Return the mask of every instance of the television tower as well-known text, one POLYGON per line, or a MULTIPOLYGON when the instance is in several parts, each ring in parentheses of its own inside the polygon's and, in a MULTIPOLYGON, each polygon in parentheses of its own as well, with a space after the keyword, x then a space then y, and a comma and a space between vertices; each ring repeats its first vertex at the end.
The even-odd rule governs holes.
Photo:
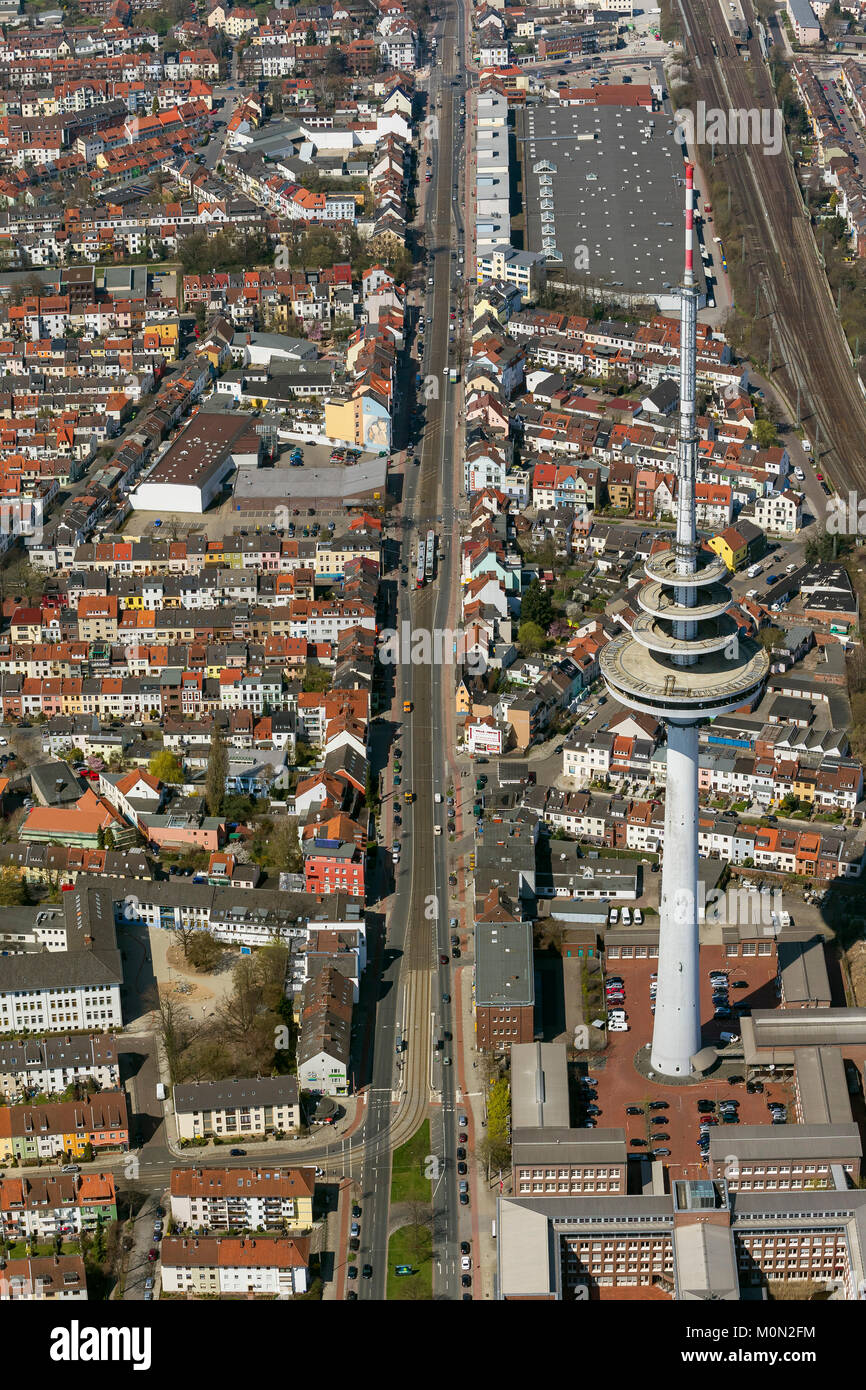
POLYGON ((680 291, 680 411, 676 464, 677 494, 675 539, 670 548, 652 555, 645 567, 647 581, 636 595, 641 611, 629 632, 613 640, 600 654, 601 672, 609 691, 624 707, 650 714, 666 725, 667 768, 657 996, 651 1059, 653 1070, 670 1077, 690 1075, 700 1045, 698 907, 698 725, 750 702, 759 693, 770 662, 756 642, 739 636, 736 621, 726 612, 732 602, 723 559, 698 547, 695 510, 697 443, 695 410, 696 328, 699 291, 693 269, 693 166, 686 164, 685 267, 680 291))

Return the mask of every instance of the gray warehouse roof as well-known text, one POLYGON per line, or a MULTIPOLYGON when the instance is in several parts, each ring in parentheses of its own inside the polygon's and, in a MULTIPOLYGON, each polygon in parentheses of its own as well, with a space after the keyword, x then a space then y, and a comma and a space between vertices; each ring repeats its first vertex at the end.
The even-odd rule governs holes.
POLYGON ((518 114, 516 132, 523 163, 526 216, 525 248, 534 251, 550 250, 545 242, 552 242, 568 267, 574 263, 576 246, 586 247, 588 280, 622 287, 623 292, 655 297, 680 278, 682 258, 683 153, 674 136, 674 122, 664 111, 652 115, 640 109, 600 106, 536 105, 518 114))

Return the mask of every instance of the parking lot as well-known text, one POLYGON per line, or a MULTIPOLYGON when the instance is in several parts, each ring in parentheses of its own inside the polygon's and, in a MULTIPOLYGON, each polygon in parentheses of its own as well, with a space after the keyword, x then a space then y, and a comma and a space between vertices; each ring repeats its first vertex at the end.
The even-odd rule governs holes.
MULTIPOLYGON (((672 1085, 640 1076, 634 1065, 637 1053, 652 1037, 651 980, 659 965, 656 957, 608 959, 606 977, 621 977, 626 998, 621 1005, 628 1017, 628 1032, 609 1032, 606 1057, 592 1060, 590 1070, 598 1085, 594 1088, 598 1127, 625 1127, 628 1152, 647 1157, 655 1150, 668 1166, 672 1177, 698 1176, 707 1171, 698 1144, 700 1116, 697 1101, 737 1101, 740 1124, 770 1124, 769 1102, 787 1104, 789 1123, 794 1119, 792 1088, 785 1082, 764 1080, 764 1092, 749 1093, 745 1087, 746 1071, 742 1058, 730 1057, 701 1085, 672 1085), (743 1078, 732 1085, 729 1077, 743 1078), (639 1113, 627 1114, 629 1107, 639 1113)), ((740 1031, 732 1006, 737 1002, 750 1008, 770 1008, 778 1005, 775 981, 775 955, 727 958, 722 947, 703 947, 701 953, 701 1013, 704 1043, 718 1043, 720 1031, 740 1031), (710 971, 728 971, 731 1019, 714 1019, 710 971), (733 982, 745 981, 745 987, 733 989, 733 982)), ((717 1107, 714 1117, 722 1122, 717 1107)))

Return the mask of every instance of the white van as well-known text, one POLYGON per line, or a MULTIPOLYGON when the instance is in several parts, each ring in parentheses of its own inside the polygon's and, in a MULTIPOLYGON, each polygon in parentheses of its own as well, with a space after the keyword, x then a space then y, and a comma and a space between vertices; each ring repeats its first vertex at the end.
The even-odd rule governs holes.
POLYGON ((631 914, 628 906, 624 906, 622 910, 622 921, 623 925, 631 925, 631 914))

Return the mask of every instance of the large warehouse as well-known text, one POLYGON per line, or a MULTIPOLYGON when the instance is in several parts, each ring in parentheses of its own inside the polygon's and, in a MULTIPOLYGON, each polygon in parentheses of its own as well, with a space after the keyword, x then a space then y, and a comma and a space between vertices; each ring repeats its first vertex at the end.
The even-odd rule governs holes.
POLYGON ((521 162, 525 216, 524 250, 547 253, 549 276, 562 264, 573 280, 576 269, 589 285, 612 290, 620 300, 665 300, 665 286, 678 284, 682 271, 684 150, 675 137, 674 120, 664 110, 653 113, 630 105, 592 105, 532 106, 517 114, 517 151, 521 162))
POLYGON ((203 513, 219 494, 226 479, 239 466, 256 467, 260 461, 262 441, 255 431, 255 421, 246 416, 199 411, 175 439, 151 473, 131 494, 132 505, 137 510, 171 513, 203 513))

